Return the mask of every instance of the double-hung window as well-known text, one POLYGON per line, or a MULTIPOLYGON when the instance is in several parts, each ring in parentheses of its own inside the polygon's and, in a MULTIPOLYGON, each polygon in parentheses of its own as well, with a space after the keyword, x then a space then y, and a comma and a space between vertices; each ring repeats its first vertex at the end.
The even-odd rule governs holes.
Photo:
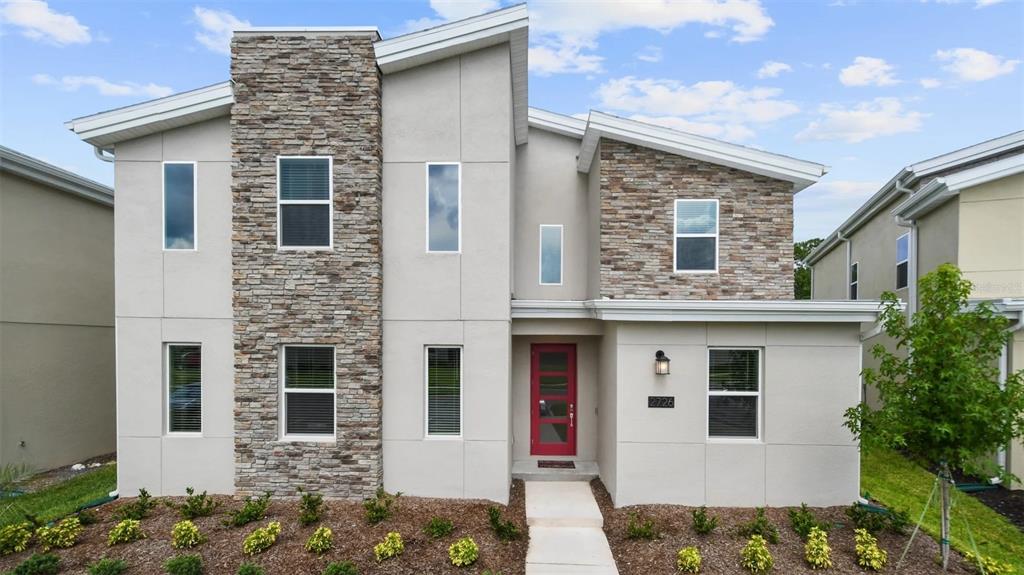
POLYGON ((426 163, 427 189, 426 199, 427 209, 427 252, 461 252, 461 165, 457 163, 426 163))
POLYGON ((286 345, 282 347, 283 427, 283 438, 302 440, 332 440, 335 435, 335 350, 333 346, 286 345))
POLYGON ((674 207, 674 272, 715 273, 718 269, 718 228, 719 206, 717 199, 676 199, 674 207))
POLYGON ((906 288, 908 284, 909 262, 909 249, 910 237, 909 232, 898 237, 896 244, 896 289, 906 288))
POLYGON ((561 285, 563 268, 563 225, 540 225, 540 251, 539 255, 540 261, 540 285, 561 285))
POLYGON ((756 348, 710 348, 709 352, 708 375, 708 438, 745 439, 756 439, 760 438, 761 380, 761 350, 756 348))
POLYGON ((196 211, 197 170, 195 162, 163 162, 163 230, 164 240, 163 249, 168 250, 196 250, 196 211))
POLYGON ((849 277, 849 300, 858 300, 858 273, 859 263, 855 262, 850 266, 849 277))
POLYGON ((426 351, 426 436, 431 437, 461 437, 462 387, 462 348, 453 346, 427 346, 426 351))
POLYGON ((329 249, 333 246, 332 173, 333 158, 329 157, 278 157, 278 246, 282 249, 329 249))
POLYGON ((165 349, 167 405, 167 432, 173 434, 181 433, 197 434, 202 432, 202 353, 200 344, 166 344, 165 349))

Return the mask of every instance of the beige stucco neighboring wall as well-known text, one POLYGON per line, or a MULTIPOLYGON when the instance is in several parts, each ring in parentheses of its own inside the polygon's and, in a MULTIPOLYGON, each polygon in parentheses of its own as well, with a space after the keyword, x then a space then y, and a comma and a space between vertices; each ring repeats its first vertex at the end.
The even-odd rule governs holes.
POLYGON ((984 184, 961 191, 959 197, 959 264, 966 277, 975 284, 972 297, 983 298, 1024 297, 1024 173, 984 184))
POLYGON ((958 198, 952 198, 938 208, 921 217, 917 221, 918 255, 918 278, 922 277, 944 263, 951 263, 956 264, 958 260, 958 233, 959 205, 958 198))
MULTIPOLYGON (((1013 489, 1024 489, 1024 438, 1018 438, 1010 444, 1007 454, 1007 470, 1022 480, 1012 483, 1013 489)), ((1008 369, 1009 373, 1024 371, 1024 329, 1015 331, 1008 356, 1008 369)))
POLYGON ((904 301, 908 299, 907 288, 896 290, 896 241, 902 235, 909 232, 909 228, 898 226, 890 212, 891 208, 887 206, 863 226, 850 236, 850 264, 858 263, 858 299, 865 300, 878 299, 884 291, 893 291, 904 301))
POLYGON ((812 270, 812 290, 811 299, 820 300, 846 300, 849 295, 847 283, 847 249, 846 244, 841 242, 813 265, 812 270))

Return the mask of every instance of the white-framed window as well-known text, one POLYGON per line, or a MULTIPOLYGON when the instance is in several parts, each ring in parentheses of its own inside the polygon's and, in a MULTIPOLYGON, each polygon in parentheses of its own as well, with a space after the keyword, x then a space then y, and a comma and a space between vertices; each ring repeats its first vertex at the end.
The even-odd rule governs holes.
POLYGON ((564 240, 562 225, 539 225, 539 277, 541 285, 562 285, 564 240))
POLYGON ((718 199, 677 199, 674 203, 674 244, 673 263, 675 272, 690 273, 718 273, 719 209, 718 199))
POLYGON ((333 158, 329 156, 278 156, 277 161, 277 224, 278 248, 282 250, 300 250, 304 249, 329 250, 333 248, 333 158))
POLYGON ((281 379, 282 395, 281 399, 282 439, 294 441, 333 441, 335 437, 336 389, 335 349, 333 345, 282 345, 281 350, 281 379))
POLYGON ((197 163, 188 161, 163 161, 162 187, 163 205, 163 249, 177 251, 193 251, 197 249, 197 163))
POLYGON ((762 361, 760 348, 708 348, 708 389, 707 434, 709 439, 731 439, 760 440, 762 400, 762 361))
POLYGON ((461 249, 461 163, 426 163, 426 244, 428 253, 459 253, 461 249))
POLYGON ((858 300, 858 289, 859 281, 858 283, 859 262, 855 262, 851 264, 849 274, 849 300, 858 300))
POLYGON ((426 346, 425 351, 426 422, 425 435, 429 438, 461 438, 462 422, 462 346, 426 346))
POLYGON ((194 435, 202 433, 202 354, 201 345, 197 343, 165 343, 165 354, 166 428, 168 434, 181 434, 194 435))
POLYGON ((897 238, 896 245, 896 289, 902 289, 907 287, 908 283, 910 243, 910 234, 907 232, 897 238))

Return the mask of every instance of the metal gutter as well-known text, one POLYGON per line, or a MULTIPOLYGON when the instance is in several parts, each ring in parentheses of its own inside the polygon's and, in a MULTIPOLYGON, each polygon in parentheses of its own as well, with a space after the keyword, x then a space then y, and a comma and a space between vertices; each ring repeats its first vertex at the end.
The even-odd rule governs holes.
POLYGON ((107 206, 114 206, 114 190, 110 187, 6 147, 0 145, 0 171, 8 172, 44 185, 94 201, 107 206))
POLYGON ((786 323, 860 323, 877 321, 879 310, 879 301, 775 300, 596 300, 574 301, 539 300, 512 300, 511 305, 512 319, 593 319, 609 321, 684 322, 763 322, 786 323))

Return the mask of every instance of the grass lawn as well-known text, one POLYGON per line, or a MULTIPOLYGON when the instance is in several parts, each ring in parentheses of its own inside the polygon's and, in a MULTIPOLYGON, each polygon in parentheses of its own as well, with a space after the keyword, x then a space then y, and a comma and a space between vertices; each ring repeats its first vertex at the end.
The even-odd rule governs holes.
POLYGON ((48 521, 60 518, 74 512, 80 505, 106 496, 116 488, 116 465, 103 465, 95 470, 84 472, 68 480, 17 498, 0 500, 0 526, 16 523, 24 520, 24 513, 33 514, 43 521, 48 521))
MULTIPOLYGON (((895 452, 878 450, 862 456, 861 479, 861 489, 873 499, 887 506, 906 510, 915 524, 924 508, 934 483, 934 476, 895 452)), ((1014 565, 1018 573, 1024 573, 1024 533, 1000 515, 979 501, 966 494, 954 492, 953 499, 951 545, 961 552, 971 551, 971 545, 965 525, 966 520, 981 553, 1014 565)), ((939 540, 941 505, 937 494, 922 524, 922 530, 939 540)), ((894 566, 899 555, 890 558, 894 566)))

